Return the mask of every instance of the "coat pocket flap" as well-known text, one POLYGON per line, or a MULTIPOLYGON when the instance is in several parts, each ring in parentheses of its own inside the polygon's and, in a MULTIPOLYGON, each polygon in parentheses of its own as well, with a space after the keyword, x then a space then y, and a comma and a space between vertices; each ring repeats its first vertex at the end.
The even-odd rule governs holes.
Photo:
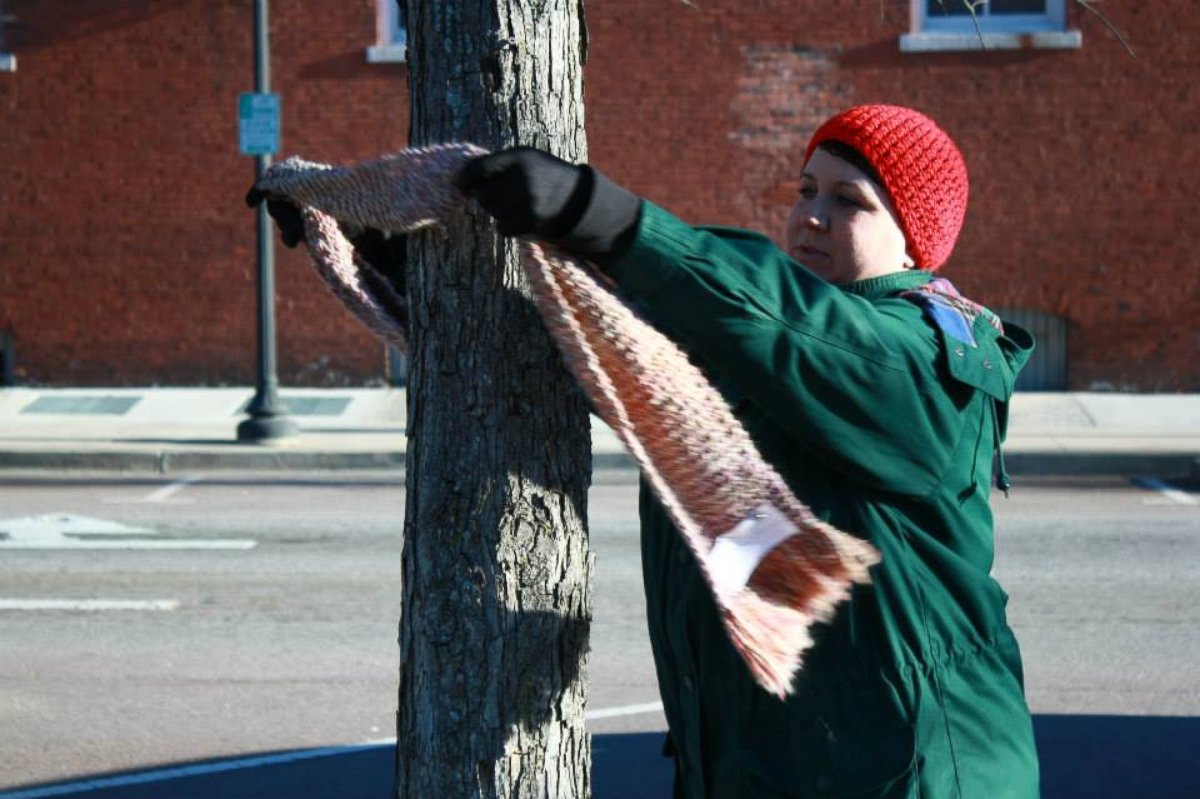
POLYGON ((1015 379, 1010 366, 997 346, 991 340, 985 340, 979 345, 974 347, 942 333, 949 374, 954 380, 979 390, 998 400, 1007 401, 1011 395, 1015 379))

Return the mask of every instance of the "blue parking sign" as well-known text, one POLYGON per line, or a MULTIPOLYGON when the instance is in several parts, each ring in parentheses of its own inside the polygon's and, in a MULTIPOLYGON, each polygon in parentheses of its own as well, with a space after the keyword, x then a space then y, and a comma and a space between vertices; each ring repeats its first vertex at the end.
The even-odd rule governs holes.
POLYGON ((272 155, 279 151, 280 144, 280 129, 281 105, 279 95, 274 93, 257 93, 247 92, 239 94, 239 152, 244 155, 272 155))

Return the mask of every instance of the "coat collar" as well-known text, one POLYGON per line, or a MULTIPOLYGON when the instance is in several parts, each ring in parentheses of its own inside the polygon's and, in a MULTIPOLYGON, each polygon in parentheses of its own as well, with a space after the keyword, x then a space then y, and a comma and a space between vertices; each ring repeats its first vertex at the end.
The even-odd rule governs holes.
POLYGON ((929 271, 911 269, 903 271, 866 279, 842 286, 842 291, 864 297, 869 300, 879 299, 883 297, 918 288, 926 284, 932 279, 932 275, 929 271))

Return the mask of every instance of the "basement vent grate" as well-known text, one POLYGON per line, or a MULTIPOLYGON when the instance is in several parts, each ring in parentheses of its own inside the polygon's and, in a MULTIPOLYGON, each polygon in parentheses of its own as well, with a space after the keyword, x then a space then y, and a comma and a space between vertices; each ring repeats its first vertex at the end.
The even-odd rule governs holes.
POLYGON ((142 399, 138 396, 41 396, 21 410, 21 414, 84 415, 123 415, 142 399))

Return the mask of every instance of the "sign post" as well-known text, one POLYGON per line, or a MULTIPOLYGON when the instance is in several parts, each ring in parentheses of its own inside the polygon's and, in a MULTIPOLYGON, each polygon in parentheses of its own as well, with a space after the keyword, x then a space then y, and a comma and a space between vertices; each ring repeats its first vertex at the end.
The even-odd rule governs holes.
MULTIPOLYGON (((274 257, 272 227, 265 202, 257 207, 258 279, 258 348, 256 393, 247 409, 249 417, 237 426, 237 440, 250 443, 264 443, 295 436, 299 430, 278 397, 274 303, 274 257)), ((256 156, 255 181, 259 180, 270 164, 272 155, 278 151, 280 138, 280 97, 269 92, 269 48, 267 0, 255 0, 254 13, 255 59, 255 93, 243 93, 239 98, 239 148, 242 154, 256 156)))

